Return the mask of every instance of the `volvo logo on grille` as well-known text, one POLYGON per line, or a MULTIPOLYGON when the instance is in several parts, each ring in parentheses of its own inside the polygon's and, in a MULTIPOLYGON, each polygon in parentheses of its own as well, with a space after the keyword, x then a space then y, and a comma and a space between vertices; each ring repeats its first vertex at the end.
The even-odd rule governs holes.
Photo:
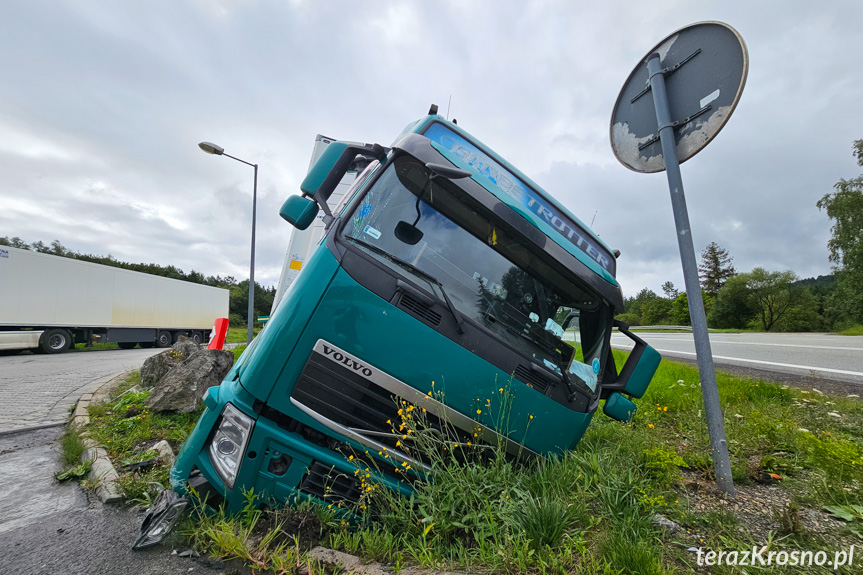
POLYGON ((373 372, 370 368, 338 351, 324 344, 323 349, 324 354, 333 360, 350 368, 354 371, 362 374, 367 377, 372 377, 373 372))

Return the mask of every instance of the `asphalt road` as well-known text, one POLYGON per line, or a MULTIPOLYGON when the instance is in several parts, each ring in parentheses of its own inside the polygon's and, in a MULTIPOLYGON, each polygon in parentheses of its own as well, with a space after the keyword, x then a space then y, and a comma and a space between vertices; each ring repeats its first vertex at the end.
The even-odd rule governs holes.
POLYGON ((137 514, 122 507, 103 505, 98 498, 82 490, 76 482, 58 483, 52 477, 60 468, 57 441, 63 428, 50 428, 0 436, 0 574, 32 575, 102 575, 223 574, 225 569, 214 569, 190 559, 173 554, 170 542, 134 553, 130 548, 139 531, 140 520, 137 514))
POLYGON ((58 440, 64 429, 58 426, 26 431, 15 431, 27 427, 65 423, 68 417, 68 408, 84 393, 92 391, 117 374, 140 367, 147 358, 162 349, 83 351, 54 355, 32 355, 0 356, 0 574, 30 575, 61 574, 148 575, 182 573, 224 573, 225 569, 212 569, 193 560, 173 555, 170 542, 143 551, 131 552, 130 547, 139 532, 140 519, 137 513, 121 506, 103 505, 97 497, 81 489, 77 482, 57 483, 52 476, 61 469, 58 440))
POLYGON ((78 351, 54 355, 32 354, 28 353, 0 357, 0 433, 66 422, 68 415, 68 409, 85 393, 91 392, 112 377, 123 372, 140 368, 145 359, 161 351, 160 349, 144 349, 118 350, 78 351))
MULTIPOLYGON (((824 334, 710 333, 712 355, 717 366, 726 366, 775 373, 781 376, 804 377, 812 381, 821 380, 839 382, 855 387, 863 384, 863 336, 841 336, 824 334)), ((665 357, 696 360, 693 337, 691 333, 659 333, 635 332, 638 336, 645 340, 665 357)), ((614 333, 612 337, 612 346, 622 348, 632 348, 632 342, 622 334, 614 333)))

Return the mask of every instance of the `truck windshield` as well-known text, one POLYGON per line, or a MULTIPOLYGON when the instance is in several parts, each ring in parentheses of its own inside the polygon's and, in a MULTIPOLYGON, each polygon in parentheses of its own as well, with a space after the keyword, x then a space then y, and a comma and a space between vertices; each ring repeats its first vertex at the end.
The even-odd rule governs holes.
POLYGON ((454 182, 441 177, 432 179, 426 166, 409 156, 401 156, 393 162, 347 216, 343 237, 392 271, 445 302, 447 298, 463 317, 483 327, 510 346, 552 372, 563 374, 589 394, 595 391, 601 368, 610 310, 596 296, 579 287, 573 277, 564 275, 559 264, 529 247, 523 237, 504 225, 472 199, 454 182), (416 226, 423 236, 414 246, 402 241, 393 233, 401 220, 412 224, 419 217, 416 226))

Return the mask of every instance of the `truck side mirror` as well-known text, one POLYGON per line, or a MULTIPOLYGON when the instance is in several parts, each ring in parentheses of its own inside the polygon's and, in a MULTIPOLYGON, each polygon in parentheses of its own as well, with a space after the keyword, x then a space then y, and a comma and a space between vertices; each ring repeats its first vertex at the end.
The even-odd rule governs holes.
POLYGON ((632 339, 635 345, 621 370, 618 381, 624 383, 622 391, 627 394, 636 398, 642 398, 661 360, 660 354, 643 340, 629 331, 628 327, 625 323, 616 321, 615 324, 621 333, 632 339))
POLYGON ((332 213, 327 203, 328 200, 346 173, 350 170, 358 155, 368 156, 382 161, 386 156, 388 149, 378 144, 359 146, 335 141, 329 144, 304 179, 301 185, 301 190, 305 196, 313 197, 325 214, 324 221, 328 227, 333 218, 332 213))
POLYGON ((615 392, 609 396, 604 405, 603 412, 608 416, 618 421, 628 422, 634 417, 637 407, 634 403, 619 393, 615 392))
POLYGON ((620 421, 629 421, 636 411, 636 406, 631 400, 623 395, 638 398, 643 396, 649 384, 661 361, 661 355, 643 340, 629 331, 629 325, 616 319, 613 324, 622 333, 631 339, 635 344, 620 372, 613 382, 602 383, 600 398, 606 400, 603 411, 608 416, 620 421))
POLYGON ((289 223, 299 230, 306 230, 314 220, 317 215, 319 208, 315 201, 307 197, 296 195, 292 195, 285 201, 280 210, 279 215, 289 223))

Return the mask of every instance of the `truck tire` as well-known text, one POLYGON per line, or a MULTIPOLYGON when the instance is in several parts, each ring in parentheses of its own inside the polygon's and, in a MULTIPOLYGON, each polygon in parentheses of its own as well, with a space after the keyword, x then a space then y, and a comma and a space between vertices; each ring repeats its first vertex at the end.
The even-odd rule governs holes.
POLYGON ((203 340, 203 336, 202 332, 198 331, 194 331, 191 335, 191 339, 198 345, 202 344, 203 340))
POLYGON ((149 349, 154 347, 155 346, 155 342, 151 341, 147 341, 145 342, 138 342, 139 346, 143 349, 149 349))
POLYGON ((72 342, 72 338, 70 333, 63 329, 51 329, 44 332, 40 340, 40 348, 42 352, 50 354, 59 353, 68 350, 72 342))
POLYGON ((118 346, 120 349, 129 350, 127 349, 132 349, 138 344, 135 342, 118 342, 118 346))
POLYGON ((161 348, 165 348, 171 346, 172 342, 172 336, 170 332, 166 331, 161 331, 157 333, 156 343, 156 347, 161 348))

